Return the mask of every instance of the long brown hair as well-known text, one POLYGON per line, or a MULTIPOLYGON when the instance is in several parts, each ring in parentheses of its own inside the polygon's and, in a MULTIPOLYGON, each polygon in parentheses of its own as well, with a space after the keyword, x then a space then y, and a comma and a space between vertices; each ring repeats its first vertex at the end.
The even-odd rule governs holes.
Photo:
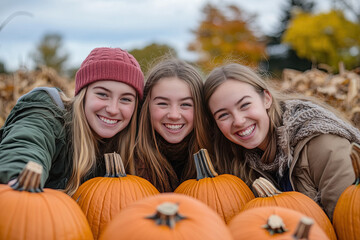
POLYGON ((207 106, 207 113, 211 121, 212 128, 214 132, 213 136, 214 152, 214 165, 220 173, 230 173, 240 177, 244 180, 246 180, 250 170, 245 168, 242 159, 243 150, 242 147, 228 140, 221 132, 217 126, 211 113, 208 105, 210 97, 221 84, 230 79, 247 83, 251 85, 260 96, 263 96, 265 91, 269 92, 272 98, 272 104, 268 110, 268 114, 270 121, 270 126, 268 135, 269 141, 261 160, 265 163, 274 161, 276 153, 276 139, 275 128, 281 124, 281 110, 279 98, 281 98, 279 94, 265 81, 254 71, 248 67, 236 63, 232 63, 213 69, 207 77, 204 86, 205 101, 207 106))
MULTIPOLYGON (((71 138, 72 162, 72 171, 71 176, 64 191, 69 195, 72 196, 80 185, 86 175, 93 171, 100 156, 99 145, 102 140, 97 138, 93 131, 90 127, 86 119, 84 107, 84 101, 87 89, 85 86, 73 99, 69 99, 63 96, 62 97, 66 107, 71 115, 67 124, 68 125, 71 138)), ((135 170, 132 151, 134 150, 137 122, 138 97, 136 97, 135 109, 131 120, 127 127, 114 136, 109 142, 105 151, 114 151, 119 153, 122 157, 126 171, 130 174, 135 174, 135 170)))
POLYGON ((149 104, 151 96, 151 91, 154 85, 161 79, 171 77, 176 77, 182 80, 188 84, 194 103, 194 129, 188 143, 188 161, 184 170, 182 180, 195 177, 195 166, 192 160, 194 153, 202 148, 209 148, 211 145, 208 138, 206 129, 207 123, 205 117, 205 111, 203 101, 203 83, 201 75, 193 66, 186 62, 175 58, 165 58, 152 68, 149 72, 144 89, 144 101, 141 108, 141 112, 139 118, 139 123, 138 134, 135 151, 137 159, 141 159, 145 166, 146 171, 148 171, 150 180, 161 192, 171 190, 169 179, 177 178, 176 174, 171 165, 160 151, 156 138, 155 131, 150 120, 149 104))

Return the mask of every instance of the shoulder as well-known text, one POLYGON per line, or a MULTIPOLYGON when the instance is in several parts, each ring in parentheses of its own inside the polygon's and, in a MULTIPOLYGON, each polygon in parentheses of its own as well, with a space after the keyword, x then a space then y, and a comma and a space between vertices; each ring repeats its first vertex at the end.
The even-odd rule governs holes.
POLYGON ((314 137, 307 143, 308 147, 308 152, 312 154, 314 154, 323 152, 332 151, 331 152, 338 149, 343 149, 347 151, 345 152, 350 152, 351 143, 346 138, 333 134, 321 134, 315 137, 314 137))
POLYGON ((351 145, 350 141, 345 138, 332 134, 320 134, 320 135, 313 137, 305 142, 302 149, 306 149, 306 155, 309 165, 321 167, 326 165, 330 163, 330 162, 334 163, 336 162, 341 163, 345 159, 349 158, 351 149, 351 145))
MULTIPOLYGON (((46 91, 40 91, 32 91, 20 97, 15 105, 9 114, 5 122, 4 126, 15 126, 12 124, 23 122, 26 126, 27 122, 31 122, 35 124, 40 124, 48 123, 52 125, 57 128, 61 128, 65 121, 67 115, 67 111, 59 106, 53 99, 51 95, 46 91)), ((51 88, 54 90, 59 91, 55 88, 51 88)))
POLYGON ((39 102, 46 103, 52 103, 58 106, 62 104, 59 102, 61 90, 57 88, 51 87, 37 87, 39 88, 35 88, 29 92, 20 97, 17 102, 20 103, 28 103, 30 102, 35 103, 39 102))
POLYGON ((61 99, 60 94, 61 90, 56 88, 44 87, 40 87, 34 89, 26 94, 20 97, 17 102, 12 111, 13 113, 22 112, 50 112, 56 117, 62 117, 66 112, 64 105, 61 99))

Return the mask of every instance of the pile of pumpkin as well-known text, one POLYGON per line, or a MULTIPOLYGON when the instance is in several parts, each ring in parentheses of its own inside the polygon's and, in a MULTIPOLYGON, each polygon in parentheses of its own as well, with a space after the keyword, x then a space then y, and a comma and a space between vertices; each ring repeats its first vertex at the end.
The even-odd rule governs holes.
POLYGON ((197 179, 191 179, 184 182, 172 193, 159 193, 154 186, 145 179, 132 175, 126 175, 120 155, 114 153, 105 155, 106 169, 106 176, 91 179, 81 185, 72 198, 60 191, 40 188, 41 166, 33 162, 28 163, 16 182, 11 187, 4 184, 0 186, 0 239, 139 239, 224 239, 343 239, 350 240, 360 238, 360 147, 354 144, 351 156, 357 180, 344 191, 337 203, 332 224, 321 208, 313 200, 298 192, 280 192, 269 182, 261 177, 252 184, 257 198, 247 185, 238 177, 227 174, 218 175, 214 170, 207 151, 203 149, 194 155, 197 171, 197 179))

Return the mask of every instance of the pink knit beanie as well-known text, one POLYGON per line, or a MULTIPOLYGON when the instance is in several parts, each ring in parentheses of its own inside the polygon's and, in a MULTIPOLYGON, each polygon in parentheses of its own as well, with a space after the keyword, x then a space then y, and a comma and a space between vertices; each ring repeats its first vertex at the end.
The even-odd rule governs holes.
POLYGON ((144 81, 144 76, 136 59, 126 51, 119 48, 109 48, 104 47, 93 49, 87 57, 82 63, 80 69, 77 71, 75 79, 75 95, 77 95, 82 88, 96 81, 103 80, 112 80, 125 83, 133 87, 139 95, 139 99, 142 99, 143 95, 144 81))

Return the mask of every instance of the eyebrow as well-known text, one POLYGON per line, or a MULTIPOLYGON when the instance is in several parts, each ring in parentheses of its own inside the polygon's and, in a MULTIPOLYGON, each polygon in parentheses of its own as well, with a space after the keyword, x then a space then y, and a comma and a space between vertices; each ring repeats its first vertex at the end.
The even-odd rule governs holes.
MULTIPOLYGON (((167 100, 167 101, 170 99, 165 97, 159 96, 156 97, 152 100, 167 100)), ((192 97, 184 97, 186 98, 181 98, 180 101, 190 100, 194 100, 193 99, 192 97)))
POLYGON ((110 90, 101 86, 96 86, 92 89, 101 89, 105 91, 109 92, 110 90))
MULTIPOLYGON (((246 98, 251 97, 247 95, 245 96, 244 96, 241 98, 234 104, 235 106, 239 104, 246 98)), ((213 113, 213 117, 214 116, 218 113, 225 110, 225 108, 220 108, 222 109, 219 109, 213 113)))
MULTIPOLYGON (((101 89, 107 92, 111 92, 112 91, 108 89, 101 86, 97 86, 92 89, 101 89)), ((136 93, 134 96, 134 94, 129 92, 124 92, 126 93, 121 94, 121 96, 128 95, 130 95, 136 97, 136 93)))

